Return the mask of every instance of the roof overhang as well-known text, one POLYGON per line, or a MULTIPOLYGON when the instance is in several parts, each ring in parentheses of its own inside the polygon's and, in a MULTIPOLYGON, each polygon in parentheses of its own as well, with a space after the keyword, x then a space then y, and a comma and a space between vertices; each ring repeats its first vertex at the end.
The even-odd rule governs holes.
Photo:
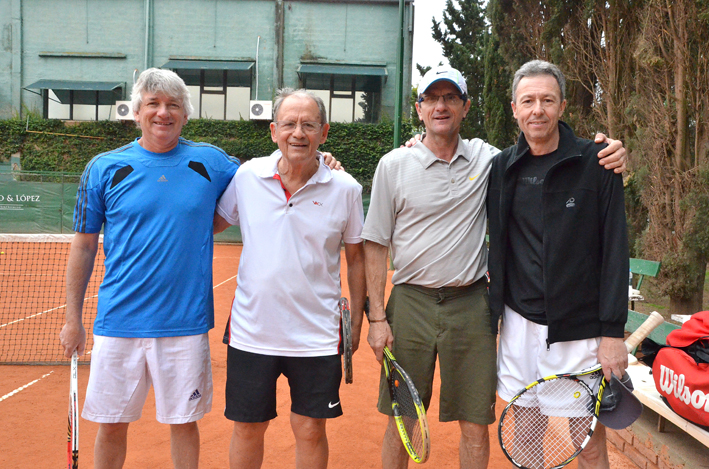
POLYGON ((209 60, 183 60, 171 59, 162 66, 162 68, 177 70, 222 70, 245 71, 249 71, 254 65, 253 61, 215 61, 209 60))
POLYGON ((72 101, 71 96, 73 92, 73 104, 106 105, 113 105, 116 100, 122 99, 123 95, 124 82, 77 81, 71 80, 60 80, 42 79, 31 84, 25 87, 25 89, 38 89, 40 90, 51 89, 62 104, 67 104, 72 101))
POLYGON ((329 89, 332 83, 334 91, 348 91, 352 89, 353 83, 356 91, 379 91, 388 78, 387 66, 379 65, 371 65, 304 63, 298 67, 297 72, 305 87, 312 89, 329 89))

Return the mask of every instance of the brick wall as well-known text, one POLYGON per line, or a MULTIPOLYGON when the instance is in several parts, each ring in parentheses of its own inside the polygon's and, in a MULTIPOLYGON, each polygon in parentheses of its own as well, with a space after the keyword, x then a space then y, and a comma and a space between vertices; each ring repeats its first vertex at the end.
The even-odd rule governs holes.
MULTIPOLYGON (((697 447, 693 438, 675 427, 674 431, 670 428, 667 433, 661 433, 648 426, 647 420, 623 430, 616 430, 606 429, 608 443, 613 445, 641 469, 695 469, 709 466, 709 450, 702 446, 697 447), (677 443, 679 439, 687 445, 677 443)), ((656 422, 657 414, 653 414, 649 417, 656 422)), ((643 414, 648 413, 647 408, 643 414)), ((668 421, 666 425, 672 425, 668 421)))

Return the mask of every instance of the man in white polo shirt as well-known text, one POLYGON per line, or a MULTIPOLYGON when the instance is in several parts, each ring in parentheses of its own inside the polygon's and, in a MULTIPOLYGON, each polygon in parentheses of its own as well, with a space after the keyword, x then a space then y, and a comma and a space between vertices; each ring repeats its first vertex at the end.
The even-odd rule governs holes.
MULTIPOLYGON (((362 236, 367 241, 365 245, 367 285, 370 299, 370 326, 368 340, 380 362, 386 344, 413 380, 427 408, 431 398, 434 371, 438 357, 441 379, 439 421, 458 421, 461 431, 459 454, 461 468, 485 468, 489 459, 489 438, 487 427, 495 420, 496 356, 496 322, 491 321, 487 290, 487 252, 485 236, 487 218, 485 204, 491 162, 499 150, 479 139, 463 140, 459 135, 460 124, 470 108, 465 80, 458 70, 440 66, 428 72, 421 81, 416 109, 426 128, 425 140, 409 148, 395 149, 381 159, 374 178, 371 202, 362 236), (394 287, 385 309, 384 301, 389 248, 395 270, 392 280, 394 287)), ((390 416, 383 443, 382 460, 384 469, 407 467, 408 456, 398 436, 394 421, 390 416)), ((599 161, 607 167, 625 169, 621 142, 614 142, 598 155, 611 157, 599 161), (610 155, 621 148, 620 154, 610 155)), ((386 381, 380 381, 379 411, 391 415, 391 406, 386 381)))
POLYGON ((292 401, 290 418, 296 441, 296 467, 325 468, 329 459, 325 420, 342 414, 339 392, 342 371, 339 351, 340 245, 344 242, 352 317, 353 349, 357 349, 361 329, 365 291, 363 244, 360 236, 363 224, 361 186, 344 171, 332 171, 324 165, 317 147, 327 140, 328 127, 324 102, 307 91, 286 89, 279 92, 274 104, 275 122, 271 123, 271 134, 279 149, 270 156, 251 160, 242 165, 220 200, 215 217, 215 231, 220 231, 231 224, 240 224, 244 246, 239 267, 236 291, 230 317, 225 416, 235 422, 230 451, 230 468, 260 467, 263 459, 264 434, 270 420, 276 417, 276 381, 281 373, 288 377, 292 401))

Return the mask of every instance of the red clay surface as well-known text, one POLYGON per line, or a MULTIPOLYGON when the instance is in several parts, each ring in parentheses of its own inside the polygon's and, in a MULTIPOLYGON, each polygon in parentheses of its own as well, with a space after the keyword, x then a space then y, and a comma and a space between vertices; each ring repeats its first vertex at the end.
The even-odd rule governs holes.
MULTIPOLYGON (((53 468, 66 467, 69 370, 67 366, 1 366, 0 371, 0 412, 2 419, 0 431, 0 468, 53 468), (2 397, 37 379, 35 383, 9 397, 2 397)), ((346 469, 380 468, 380 447, 387 419, 376 410, 379 366, 365 340, 368 327, 364 324, 362 348, 354 355, 354 384, 342 384, 341 393, 344 416, 328 421, 330 468, 346 469)), ((216 326, 210 333, 214 386, 213 411, 200 421, 201 443, 201 468, 228 468, 228 451, 232 425, 223 415, 226 349, 221 340, 236 284, 235 277, 241 248, 237 246, 217 245, 215 251, 214 271, 216 326)), ((126 468, 172 468, 170 456, 169 427, 156 422, 154 400, 151 393, 145 406, 142 419, 130 425, 126 468)), ((294 442, 288 419, 290 405, 287 382, 283 379, 278 384, 278 417, 271 422, 266 434, 264 468, 294 468, 294 442)), ((438 422, 437 391, 428 413, 432 442, 432 454, 425 468, 457 468, 458 424, 438 422)), ((80 423, 80 468, 93 467, 93 445, 98 425, 82 419, 80 423)), ((496 424, 490 426, 491 442, 490 468, 511 467, 499 447, 496 424)), ((611 447, 611 468, 632 469, 637 467, 611 447)), ((81 366, 79 370, 79 387, 82 404, 90 367, 81 366)), ((503 407, 498 403, 498 415, 503 407)), ((575 462, 567 467, 576 468, 575 462)))

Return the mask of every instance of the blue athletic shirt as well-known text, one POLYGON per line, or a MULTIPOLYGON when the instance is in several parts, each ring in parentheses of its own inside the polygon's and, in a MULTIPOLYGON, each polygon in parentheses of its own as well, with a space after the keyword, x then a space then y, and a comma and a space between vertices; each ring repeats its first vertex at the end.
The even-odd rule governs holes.
POLYGON ((217 201, 238 169, 240 162, 213 145, 191 142, 180 137, 177 147, 167 153, 153 153, 142 148, 137 140, 123 147, 94 157, 87 165, 81 178, 74 215, 74 231, 84 233, 98 233, 104 225, 105 276, 99 290, 97 318, 94 323, 94 334, 115 337, 159 337, 184 336, 205 333, 215 325, 212 287, 213 217, 217 201))

